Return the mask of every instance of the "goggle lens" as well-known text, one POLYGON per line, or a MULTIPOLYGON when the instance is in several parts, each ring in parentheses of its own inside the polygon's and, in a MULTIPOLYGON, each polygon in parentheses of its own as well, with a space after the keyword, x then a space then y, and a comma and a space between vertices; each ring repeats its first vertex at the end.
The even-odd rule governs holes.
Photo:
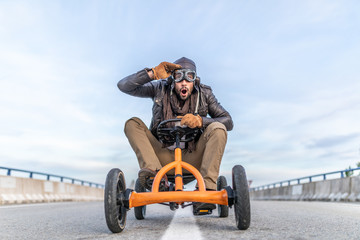
POLYGON ((193 79, 194 81, 196 76, 195 72, 187 72, 186 75, 188 79, 193 79))
POLYGON ((182 79, 183 75, 181 72, 178 71, 174 73, 174 77, 175 81, 178 81, 182 79))

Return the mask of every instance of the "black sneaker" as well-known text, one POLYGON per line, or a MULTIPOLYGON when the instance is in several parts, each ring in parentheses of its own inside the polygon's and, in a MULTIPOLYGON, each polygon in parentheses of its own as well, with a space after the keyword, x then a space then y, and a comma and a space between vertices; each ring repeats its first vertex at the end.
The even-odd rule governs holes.
POLYGON ((147 180, 154 179, 156 172, 150 169, 144 168, 138 172, 138 174, 139 180, 141 185, 146 188, 146 189, 151 190, 151 185, 148 184, 149 181, 147 180))
POLYGON ((212 210, 216 209, 216 205, 211 203, 194 202, 193 205, 193 214, 196 215, 203 215, 212 214, 212 210))
POLYGON ((195 208, 198 209, 211 210, 216 209, 216 205, 211 203, 207 203, 197 202, 195 203, 194 204, 195 208))
MULTIPOLYGON (((152 187, 153 180, 155 177, 157 173, 156 171, 146 168, 144 168, 140 170, 138 174, 139 180, 141 185, 146 188, 146 189, 151 191, 152 187)), ((166 175, 161 179, 159 189, 161 191, 165 191, 169 189, 169 185, 167 180, 167 176, 166 175)))

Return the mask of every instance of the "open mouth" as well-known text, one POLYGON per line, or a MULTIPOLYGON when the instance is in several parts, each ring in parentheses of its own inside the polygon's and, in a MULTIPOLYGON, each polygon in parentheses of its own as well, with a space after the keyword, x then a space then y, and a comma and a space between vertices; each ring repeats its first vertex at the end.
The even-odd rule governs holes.
POLYGON ((180 90, 181 96, 186 96, 188 92, 188 89, 184 88, 183 88, 180 90))

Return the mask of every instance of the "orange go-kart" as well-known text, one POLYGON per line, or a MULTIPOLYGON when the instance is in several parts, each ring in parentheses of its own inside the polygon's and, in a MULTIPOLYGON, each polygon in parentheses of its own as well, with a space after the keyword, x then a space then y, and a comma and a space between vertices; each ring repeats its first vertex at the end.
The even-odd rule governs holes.
POLYGON ((170 206, 170 210, 177 210, 179 206, 183 207, 193 206, 193 211, 194 215, 212 214, 212 209, 198 209, 194 207, 194 203, 208 203, 217 204, 219 217, 228 217, 229 207, 234 206, 236 225, 239 230, 246 230, 250 224, 250 205, 248 184, 244 168, 240 165, 234 166, 232 170, 232 181, 233 187, 227 186, 227 182, 225 176, 219 176, 217 183, 217 191, 208 191, 206 190, 203 178, 198 170, 190 164, 182 161, 182 153, 180 147, 180 142, 188 142, 194 140, 198 133, 199 129, 194 129, 186 127, 174 126, 174 122, 182 121, 180 119, 170 119, 160 123, 157 129, 157 133, 160 141, 164 143, 176 143, 175 154, 175 160, 159 170, 154 178, 146 180, 151 182, 153 189, 149 192, 141 185, 138 178, 135 184, 135 190, 126 188, 124 174, 119 168, 111 169, 106 178, 104 204, 106 221, 108 228, 114 233, 118 233, 125 229, 126 221, 126 216, 129 209, 134 208, 135 217, 140 220, 145 218, 146 209, 146 205, 158 203, 170 206), (184 185, 196 179, 199 187, 197 191, 183 191, 184 185), (170 185, 165 191, 159 191, 161 179, 167 174, 170 185), (175 168, 175 176, 166 173, 175 168), (185 169, 191 174, 183 174, 183 169, 185 169))

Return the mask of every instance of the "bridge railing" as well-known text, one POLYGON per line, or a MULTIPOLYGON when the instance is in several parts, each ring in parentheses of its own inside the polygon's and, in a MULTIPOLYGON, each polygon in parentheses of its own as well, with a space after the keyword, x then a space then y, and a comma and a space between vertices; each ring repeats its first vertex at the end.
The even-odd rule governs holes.
POLYGON ((54 178, 60 181, 60 182, 64 182, 64 180, 68 180, 69 181, 73 184, 78 184, 86 186, 87 185, 91 187, 102 188, 104 188, 104 185, 102 184, 95 183, 78 179, 62 176, 51 174, 39 172, 24 170, 20 169, 10 168, 0 166, 0 169, 4 169, 7 176, 12 176, 13 172, 24 173, 29 174, 28 177, 32 179, 36 175, 41 176, 45 176, 48 181, 53 180, 54 178))
POLYGON ((260 186, 256 187, 250 188, 250 191, 255 191, 273 188, 277 187, 288 186, 292 185, 299 184, 306 182, 306 183, 311 182, 316 178, 318 181, 319 177, 322 180, 327 180, 328 176, 331 175, 337 175, 341 178, 343 178, 352 175, 355 171, 360 171, 360 167, 356 168, 351 168, 343 170, 325 173, 321 174, 313 175, 305 177, 292 179, 273 183, 260 186))

